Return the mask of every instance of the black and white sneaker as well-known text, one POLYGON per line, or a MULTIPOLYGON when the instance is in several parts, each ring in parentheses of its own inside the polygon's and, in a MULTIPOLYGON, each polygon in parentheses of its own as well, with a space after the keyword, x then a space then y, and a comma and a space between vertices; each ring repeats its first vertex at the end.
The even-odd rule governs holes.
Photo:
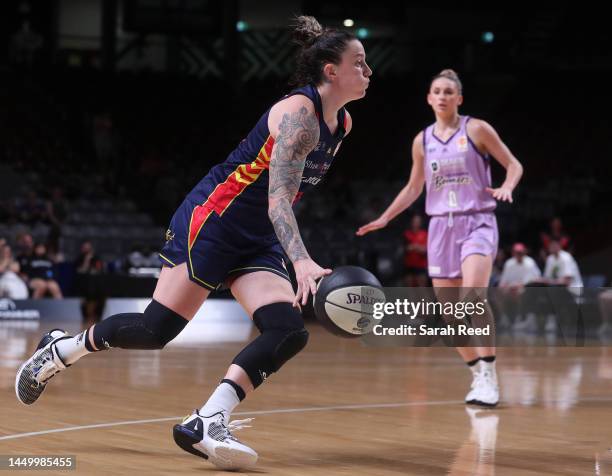
POLYGON ((58 329, 53 329, 44 335, 38 345, 35 354, 21 365, 16 375, 15 384, 15 390, 18 400, 25 405, 30 405, 37 401, 37 400, 45 389, 47 383, 54 375, 68 367, 58 355, 55 345, 57 341, 71 337, 64 330, 58 329))
POLYGON ((249 468, 256 464, 258 456, 255 451, 242 443, 233 436, 231 431, 249 427, 248 423, 253 419, 237 420, 227 423, 227 418, 224 413, 219 412, 207 417, 199 414, 198 410, 196 410, 181 423, 174 426, 173 433, 174 439, 178 446, 190 453, 208 460, 218 467, 227 470, 233 470, 249 468))

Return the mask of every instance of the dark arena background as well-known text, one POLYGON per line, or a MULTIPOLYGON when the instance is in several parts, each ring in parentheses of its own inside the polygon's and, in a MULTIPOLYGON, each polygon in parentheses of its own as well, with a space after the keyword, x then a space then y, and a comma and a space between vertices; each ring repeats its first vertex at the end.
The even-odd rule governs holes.
MULTIPOLYGON (((349 30, 361 40, 373 72, 365 98, 347 105, 354 123, 325 179, 293 207, 303 241, 313 260, 324 268, 352 265, 368 269, 385 288, 431 287, 431 281, 414 266, 410 232, 416 215, 422 216, 421 229, 426 231, 425 194, 381 231, 357 237, 357 228, 377 218, 406 184, 412 168, 412 138, 436 120, 426 98, 433 76, 452 67, 462 79, 464 100, 459 112, 489 122, 525 169, 511 203, 499 202, 496 211, 500 240, 488 289, 497 332, 500 403, 493 409, 463 404, 471 373, 452 348, 408 342, 379 346, 330 334, 318 323, 310 301, 302 310, 310 338, 307 347, 238 407, 235 416, 256 419, 236 436, 260 455, 252 474, 289 475, 536 475, 612 475, 612 202, 612 152, 609 85, 612 68, 612 43, 608 16, 586 4, 490 2, 479 6, 447 2, 276 0, 9 0, 0 4, 0 472, 37 469, 46 474, 214 474, 218 468, 181 450, 173 441, 171 429, 213 392, 233 357, 259 333, 227 288, 213 293, 182 333, 162 350, 115 350, 89 357, 53 379, 41 400, 29 408, 15 398, 15 372, 32 355, 43 333, 58 327, 73 335, 117 312, 142 312, 151 299, 162 266, 157 253, 165 243, 170 219, 189 191, 243 140, 264 112, 292 88, 287 84, 296 66, 290 26, 295 15, 312 15, 324 26, 349 30), (580 280, 530 311, 503 272, 508 261, 529 256, 545 278, 560 279, 550 261, 552 242, 559 244, 580 280), (73 468, 58 465, 68 457, 73 468), (53 463, 40 468, 42 457, 53 463), (569 306, 572 319, 562 317, 569 306)), ((491 159, 493 188, 504 182, 505 168, 491 159)))

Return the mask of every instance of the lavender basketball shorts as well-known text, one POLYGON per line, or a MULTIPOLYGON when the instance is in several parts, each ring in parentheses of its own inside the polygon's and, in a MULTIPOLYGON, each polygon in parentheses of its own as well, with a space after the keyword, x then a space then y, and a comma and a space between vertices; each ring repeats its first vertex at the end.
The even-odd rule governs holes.
POLYGON ((430 278, 462 278, 461 265, 467 256, 477 254, 496 257, 499 237, 497 223, 494 213, 488 212, 478 213, 453 215, 451 220, 448 215, 432 217, 429 224, 427 254, 428 252, 428 269, 430 278))

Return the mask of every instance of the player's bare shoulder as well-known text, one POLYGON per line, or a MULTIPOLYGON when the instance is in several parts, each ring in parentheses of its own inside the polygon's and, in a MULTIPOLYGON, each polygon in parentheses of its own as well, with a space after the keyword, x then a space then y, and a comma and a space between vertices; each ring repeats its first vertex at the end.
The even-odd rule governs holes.
POLYGON ((423 158, 424 156, 423 138, 424 132, 420 131, 415 137, 413 140, 412 145, 412 152, 413 158, 423 158))
MULTIPOLYGON (((301 94, 295 94, 279 101, 271 108, 268 117, 268 127, 271 135, 276 139, 279 132, 279 125, 285 120, 294 120, 299 122, 306 120, 314 124, 312 119, 316 117, 315 107, 313 101, 309 98, 301 94)), ((315 121, 317 128, 319 123, 315 121)))
POLYGON ((481 119, 471 117, 467 123, 466 128, 467 132, 469 136, 472 140, 481 140, 485 136, 494 132, 493 127, 487 122, 481 119))

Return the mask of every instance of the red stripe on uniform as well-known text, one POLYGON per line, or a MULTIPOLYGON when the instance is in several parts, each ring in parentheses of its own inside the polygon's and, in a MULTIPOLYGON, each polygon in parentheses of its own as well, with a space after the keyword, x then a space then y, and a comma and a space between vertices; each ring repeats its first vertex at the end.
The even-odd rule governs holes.
POLYGON ((192 214, 189 232, 189 249, 191 249, 200 231, 207 219, 213 211, 221 216, 234 199, 242 193, 248 186, 256 181, 264 170, 268 170, 272 150, 274 143, 274 138, 269 135, 260 150, 256 158, 252 163, 239 165, 228 177, 225 182, 219 184, 205 202, 201 205, 196 206, 192 214))

